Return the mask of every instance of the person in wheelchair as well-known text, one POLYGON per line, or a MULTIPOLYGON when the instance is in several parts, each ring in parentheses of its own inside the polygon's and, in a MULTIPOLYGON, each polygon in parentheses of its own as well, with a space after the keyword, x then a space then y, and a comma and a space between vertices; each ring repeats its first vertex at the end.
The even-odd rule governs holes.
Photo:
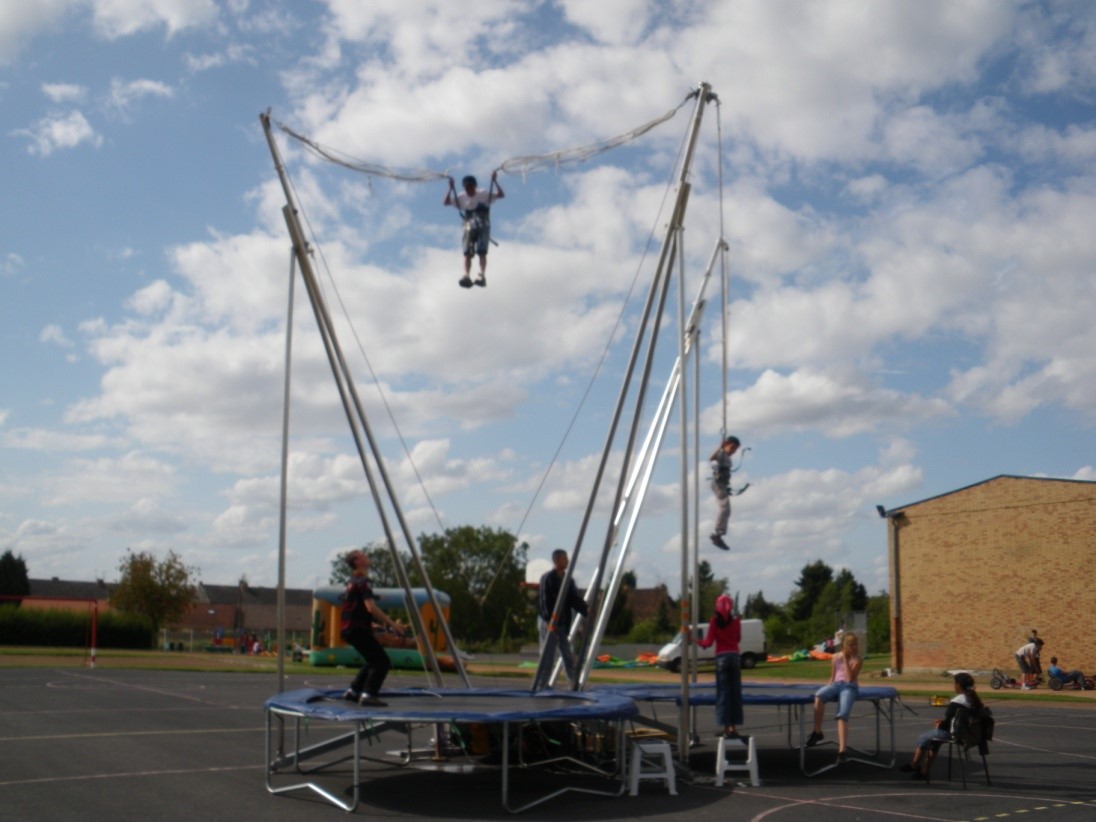
POLYGON ((965 709, 972 715, 978 715, 982 710, 983 704, 976 692, 974 679, 969 673, 961 672, 954 675, 954 687, 956 695, 950 700, 943 718, 935 721, 935 728, 922 734, 918 740, 911 762, 899 767, 902 772, 911 773, 914 779, 927 779, 928 770, 938 751, 941 744, 952 739, 958 728, 958 721, 961 709, 965 709))
POLYGON ((1086 679, 1083 673, 1079 670, 1075 669, 1069 672, 1065 672, 1062 668, 1058 666, 1058 658, 1052 655, 1048 672, 1050 678, 1060 680, 1063 685, 1073 683, 1082 690, 1086 690, 1086 679))

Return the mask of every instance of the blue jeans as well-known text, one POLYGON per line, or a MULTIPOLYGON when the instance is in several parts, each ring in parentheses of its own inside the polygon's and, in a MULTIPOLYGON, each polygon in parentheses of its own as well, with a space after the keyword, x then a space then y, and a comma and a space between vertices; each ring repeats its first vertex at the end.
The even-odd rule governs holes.
POLYGON ((822 687, 816 692, 815 697, 825 702, 837 700, 838 704, 836 719, 847 721, 851 712, 854 703, 858 697, 858 684, 847 682, 834 682, 822 687))
MULTIPOLYGON (((574 680, 576 671, 574 657, 569 639, 570 626, 562 627, 557 625, 556 637, 558 651, 563 663, 563 670, 568 680, 574 680)), ((542 618, 538 618, 538 624, 541 656, 543 657, 545 648, 548 638, 548 622, 542 618)), ((547 663, 554 666, 554 657, 547 663)))
POLYGON ((744 722, 742 696, 740 657, 739 653, 725 653, 716 656, 716 684, 717 688, 715 710, 717 724, 723 727, 738 726, 744 722))
POLYGON ((934 746, 947 741, 949 737, 948 731, 938 728, 924 733, 919 738, 916 747, 924 751, 927 751, 934 746))

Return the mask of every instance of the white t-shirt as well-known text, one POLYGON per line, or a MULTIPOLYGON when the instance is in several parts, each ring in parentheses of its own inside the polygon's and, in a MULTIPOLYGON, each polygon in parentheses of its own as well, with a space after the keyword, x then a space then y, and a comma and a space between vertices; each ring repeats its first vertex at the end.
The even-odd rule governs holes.
POLYGON ((489 190, 477 189, 473 195, 468 195, 466 191, 457 192, 457 204, 459 209, 465 213, 474 211, 480 206, 489 207, 493 201, 492 193, 489 190))

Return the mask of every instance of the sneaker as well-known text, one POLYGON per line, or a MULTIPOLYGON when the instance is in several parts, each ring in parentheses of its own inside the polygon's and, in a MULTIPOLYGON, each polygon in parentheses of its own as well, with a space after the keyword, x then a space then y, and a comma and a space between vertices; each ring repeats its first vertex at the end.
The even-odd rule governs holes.
POLYGON ((726 544, 726 543, 721 535, 713 533, 710 537, 711 542, 716 546, 724 550, 730 551, 730 546, 726 544))
POLYGON ((824 735, 820 732, 812 731, 806 742, 806 747, 812 747, 824 740, 824 735))
POLYGON ((910 763, 906 763, 899 767, 898 771, 905 773, 914 773, 917 769, 910 763))
POLYGON ((344 700, 353 701, 358 701, 362 695, 360 693, 348 688, 343 694, 342 697, 344 700))
POLYGON ((840 763, 845 763, 849 761, 848 753, 844 751, 839 751, 837 755, 837 761, 840 763))
POLYGON ((464 288, 471 288, 473 283, 469 276, 466 275, 459 280, 459 285, 464 288))
POLYGON ((477 279, 473 282, 476 286, 485 287, 486 283, 485 274, 481 273, 477 279))
POLYGON ((359 699, 359 704, 363 706, 380 707, 386 707, 387 703, 374 696, 364 693, 363 693, 359 699))
POLYGON ((1021 690, 1032 690, 1033 686, 1032 685, 1024 684, 1021 688, 1021 690))

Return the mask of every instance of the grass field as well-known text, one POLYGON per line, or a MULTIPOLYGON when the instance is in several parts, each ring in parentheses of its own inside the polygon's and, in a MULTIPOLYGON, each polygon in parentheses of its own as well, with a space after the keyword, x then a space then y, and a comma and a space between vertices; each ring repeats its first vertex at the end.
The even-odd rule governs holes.
MULTIPOLYGON (((221 672, 277 673, 278 661, 274 655, 244 655, 178 651, 100 650, 96 657, 96 669, 183 670, 221 672)), ((889 664, 889 658, 881 655, 866 658, 861 679, 863 684, 893 686, 903 697, 915 702, 936 695, 951 696, 951 678, 942 673, 912 673, 888 678, 881 675, 889 664)), ((89 663, 84 649, 17 647, 0 647, 0 668, 65 667, 85 667, 89 663)), ((743 682, 823 682, 829 678, 830 662, 808 660, 798 662, 764 663, 751 670, 743 671, 743 682)), ((530 660, 514 655, 481 655, 465 664, 468 674, 479 677, 532 678, 534 670, 525 664, 530 660)), ((1043 688, 1033 691, 1006 690, 994 691, 990 689, 987 676, 976 676, 982 698, 1069 702, 1096 700, 1096 692, 1067 691, 1053 692, 1043 688)), ((655 667, 595 668, 590 678, 594 683, 646 682, 667 683, 680 682, 680 676, 655 667)), ((307 676, 311 679, 327 677, 340 682, 346 677, 347 669, 339 667, 315 667, 307 663, 294 663, 286 659, 284 666, 285 674, 307 676)), ((711 682, 713 676, 710 666, 698 674, 698 681, 711 682)))

